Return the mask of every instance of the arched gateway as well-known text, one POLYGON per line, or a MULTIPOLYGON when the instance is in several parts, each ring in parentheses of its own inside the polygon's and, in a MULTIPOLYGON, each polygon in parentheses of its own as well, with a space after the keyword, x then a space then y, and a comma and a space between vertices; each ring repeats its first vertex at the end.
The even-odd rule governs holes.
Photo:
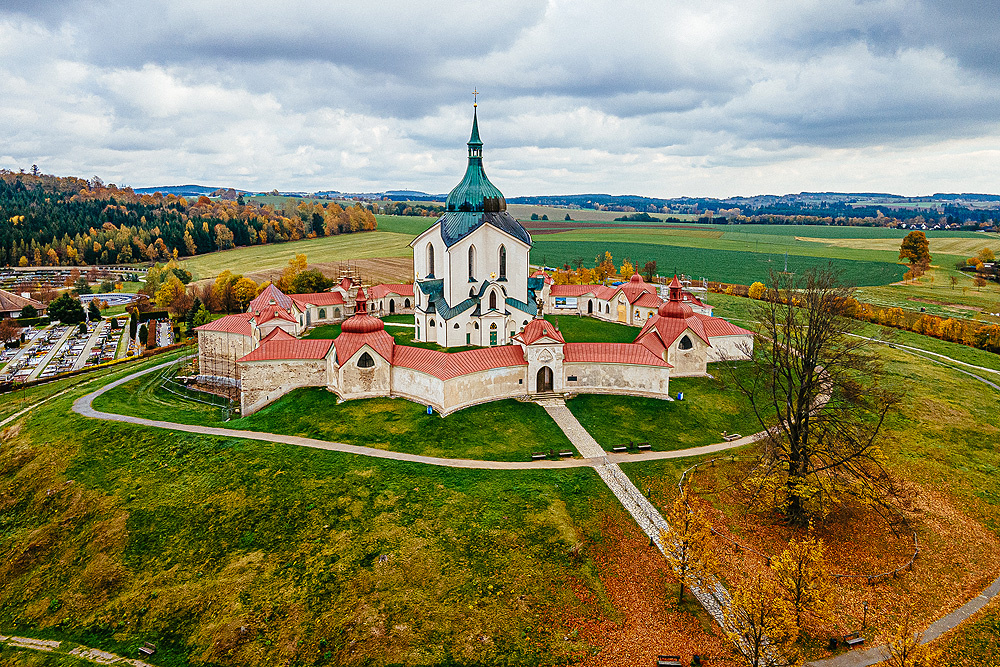
POLYGON ((538 393, 549 392, 553 392, 553 373, 550 367, 544 366, 538 370, 537 377, 536 390, 538 393))

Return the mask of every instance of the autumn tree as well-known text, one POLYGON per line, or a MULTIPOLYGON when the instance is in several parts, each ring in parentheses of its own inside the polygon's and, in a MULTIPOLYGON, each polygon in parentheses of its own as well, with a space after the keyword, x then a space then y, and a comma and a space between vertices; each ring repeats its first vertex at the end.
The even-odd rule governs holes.
POLYGON ((984 247, 977 255, 977 257, 981 263, 989 263, 995 261, 995 255, 993 251, 988 247, 984 247))
POLYGON ((815 537, 810 530, 809 535, 801 539, 794 538, 790 540, 787 548, 778 556, 772 559, 771 566, 778 585, 795 610, 796 624, 801 627, 801 620, 804 613, 823 621, 829 618, 833 610, 833 587, 826 567, 823 541, 815 537))
POLYGON ((280 290, 286 293, 294 293, 293 286, 293 282, 298 274, 306 270, 307 266, 307 255, 300 253, 290 259, 283 271, 277 285, 280 290))
POLYGON ((762 298, 766 292, 765 284, 759 281, 754 281, 756 282, 752 283, 748 290, 748 294, 749 298, 758 300, 762 298))
POLYGON ((670 527, 670 531, 662 531, 660 535, 666 559, 670 564, 679 582, 679 591, 678 604, 682 604, 685 587, 699 586, 706 577, 710 577, 715 568, 715 560, 712 548, 712 539, 711 526, 703 512, 689 508, 689 490, 685 486, 664 518, 670 527))
POLYGON ((10 318, 0 319, 0 342, 9 345, 18 340, 20 335, 20 327, 14 319, 10 318))
POLYGON ((623 263, 620 269, 620 276, 624 279, 628 279, 637 272, 636 271, 635 267, 630 260, 626 258, 623 263))
POLYGON ((987 285, 987 281, 982 275, 977 275, 973 280, 973 285, 977 287, 980 292, 982 287, 987 285))
POLYGON ((232 285, 232 294, 233 298, 239 307, 240 312, 246 310, 249 303, 257 294, 257 283, 251 279, 246 277, 241 277, 232 285))
POLYGON ((725 610, 725 631, 738 647, 749 667, 780 667, 797 664, 797 657, 794 644, 799 634, 793 607, 772 582, 759 575, 733 588, 730 604, 725 610))
POLYGON ((929 243, 924 232, 915 230, 910 232, 903 240, 900 247, 899 258, 908 260, 912 265, 923 264, 929 264, 931 260, 931 256, 929 252, 929 243))
POLYGON ((888 667, 933 667, 938 664, 938 658, 937 651, 928 644, 921 643, 922 635, 914 630, 910 611, 906 611, 903 619, 882 648, 884 663, 888 667))
POLYGON ((883 466, 884 456, 880 447, 885 420, 898 401, 897 395, 885 387, 880 359, 865 338, 855 335, 864 323, 845 316, 845 308, 853 298, 853 288, 839 284, 833 269, 813 268, 798 276, 772 272, 768 291, 762 300, 751 302, 749 319, 759 323, 751 361, 728 365, 728 378, 747 399, 758 421, 769 434, 757 445, 758 467, 746 483, 752 487, 754 501, 784 512, 787 521, 804 527, 812 517, 823 517, 833 505, 854 500, 885 511, 892 484, 883 466))
POLYGON ((644 277, 647 282, 652 282, 656 274, 657 266, 657 262, 654 260, 650 260, 645 263, 643 267, 643 273, 644 277))

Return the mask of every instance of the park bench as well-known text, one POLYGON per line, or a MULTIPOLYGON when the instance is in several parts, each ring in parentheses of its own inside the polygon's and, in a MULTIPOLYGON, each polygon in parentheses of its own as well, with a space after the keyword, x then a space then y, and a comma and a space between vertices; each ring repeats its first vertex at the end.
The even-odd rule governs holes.
POLYGON ((628 448, 627 446, 617 446, 612 448, 612 451, 616 453, 620 453, 627 452, 628 448))
POLYGON ((141 647, 139 647, 138 651, 146 656, 150 656, 154 654, 156 650, 156 645, 151 643, 147 642, 141 647))
POLYGON ((643 443, 638 443, 637 448, 638 450, 642 451, 647 450, 651 450, 651 445, 648 441, 643 443))
POLYGON ((858 631, 854 631, 844 636, 844 643, 850 648, 864 644, 865 640, 858 631))
POLYGON ((532 461, 539 460, 547 458, 547 454, 543 452, 536 452, 531 454, 531 459, 532 461))
POLYGON ((657 667, 682 667, 682 663, 680 661, 680 656, 663 655, 659 655, 657 659, 657 667))
POLYGON ((571 451, 560 451, 559 454, 560 457, 572 457, 574 453, 571 451))

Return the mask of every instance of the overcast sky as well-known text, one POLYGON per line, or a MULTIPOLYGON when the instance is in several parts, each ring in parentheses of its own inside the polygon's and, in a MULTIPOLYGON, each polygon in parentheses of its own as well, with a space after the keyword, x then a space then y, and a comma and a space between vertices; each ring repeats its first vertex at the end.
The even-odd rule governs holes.
POLYGON ((711 0, 689 1, 565 0, 305 1, 281 3, 252 0, 2 0, 0 12, 0 167, 16 169, 36 164, 46 173, 92 177, 135 187, 193 183, 249 189, 372 191, 401 188, 445 193, 461 179, 472 113, 472 90, 477 88, 486 172, 507 196, 596 192, 658 196, 722 196, 826 190, 891 192, 910 196, 938 192, 1000 192, 1000 13, 992 0, 711 0))

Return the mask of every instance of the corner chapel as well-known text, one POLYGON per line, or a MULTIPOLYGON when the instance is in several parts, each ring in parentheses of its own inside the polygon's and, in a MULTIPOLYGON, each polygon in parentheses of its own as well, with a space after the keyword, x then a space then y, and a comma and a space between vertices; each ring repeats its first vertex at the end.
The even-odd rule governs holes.
POLYGON ((415 284, 415 315, 416 339, 445 347, 506 345, 536 316, 544 285, 543 278, 529 276, 529 252, 532 245, 531 236, 508 211, 504 196, 487 178, 483 165, 483 143, 480 138, 477 113, 475 109, 472 130, 468 146, 468 165, 463 179, 449 194, 444 215, 431 227, 412 241, 415 284))

